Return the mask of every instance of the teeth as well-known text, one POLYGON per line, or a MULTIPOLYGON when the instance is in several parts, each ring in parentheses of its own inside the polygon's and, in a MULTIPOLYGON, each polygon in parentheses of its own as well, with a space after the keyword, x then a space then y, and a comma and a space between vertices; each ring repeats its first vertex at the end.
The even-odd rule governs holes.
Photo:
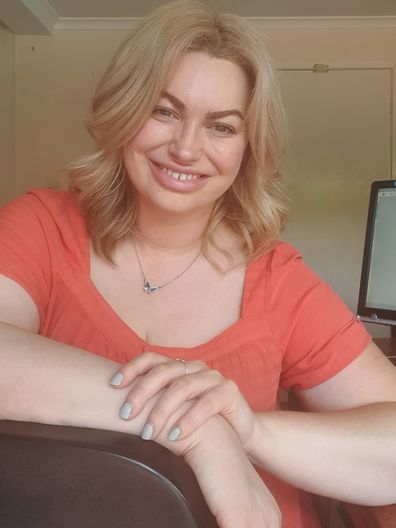
POLYGON ((176 172, 164 167, 160 168, 169 176, 176 180, 181 181, 189 181, 201 177, 197 174, 188 174, 176 172))

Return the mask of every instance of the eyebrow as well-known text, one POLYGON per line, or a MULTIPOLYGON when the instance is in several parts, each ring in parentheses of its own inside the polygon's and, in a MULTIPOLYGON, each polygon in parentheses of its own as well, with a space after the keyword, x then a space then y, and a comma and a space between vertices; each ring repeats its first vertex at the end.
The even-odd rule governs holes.
MULTIPOLYGON (((206 119, 217 119, 229 116, 234 115, 238 117, 242 120, 244 120, 244 117, 241 112, 237 109, 231 109, 229 110, 210 112, 206 114, 206 119)), ((162 94, 162 97, 168 99, 178 110, 183 111, 185 110, 185 106, 183 102, 175 96, 170 93, 166 91, 162 94)))

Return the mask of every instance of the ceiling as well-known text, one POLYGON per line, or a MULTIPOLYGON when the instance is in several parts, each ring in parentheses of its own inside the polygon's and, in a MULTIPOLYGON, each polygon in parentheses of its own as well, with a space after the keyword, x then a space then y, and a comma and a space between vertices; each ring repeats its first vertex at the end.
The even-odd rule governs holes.
MULTIPOLYGON (((232 11, 244 16, 255 17, 272 17, 285 16, 289 17, 326 16, 351 16, 396 15, 396 4, 395 0, 293 0, 214 0, 207 2, 225 10, 232 11)), ((152 8, 166 2, 158 0, 47 0, 53 7, 60 17, 139 17, 149 12, 152 8)))
MULTIPOLYGON (((13 32, 19 34, 50 34, 60 22, 71 19, 127 19, 143 16, 155 7, 166 2, 162 0, 0 0, 0 20, 13 32)), ((257 17, 270 18, 274 17, 291 18, 366 17, 396 17, 396 0, 205 0, 210 4, 224 11, 234 12, 247 17, 257 17)))

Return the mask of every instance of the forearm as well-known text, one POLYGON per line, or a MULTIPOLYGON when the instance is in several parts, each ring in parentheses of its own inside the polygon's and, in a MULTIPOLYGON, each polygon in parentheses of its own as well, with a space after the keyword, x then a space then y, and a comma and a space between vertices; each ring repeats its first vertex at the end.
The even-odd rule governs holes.
POLYGON ((326 413, 310 413, 277 411, 257 415, 255 431, 247 449, 250 459, 255 463, 282 479, 298 487, 318 494, 356 503, 375 505, 396 502, 396 403, 378 403, 349 410, 326 413))
MULTIPOLYGON (((145 408, 135 419, 128 421, 123 420, 119 417, 118 412, 130 387, 116 390, 110 386, 110 380, 119 367, 119 364, 92 353, 51 340, 6 324, 0 323, 0 418, 22 421, 32 421, 41 423, 105 429, 137 434, 141 433, 147 416, 154 402, 149 402, 145 408)), ((164 445, 181 454, 187 445, 167 442, 165 433, 157 440, 164 445)))

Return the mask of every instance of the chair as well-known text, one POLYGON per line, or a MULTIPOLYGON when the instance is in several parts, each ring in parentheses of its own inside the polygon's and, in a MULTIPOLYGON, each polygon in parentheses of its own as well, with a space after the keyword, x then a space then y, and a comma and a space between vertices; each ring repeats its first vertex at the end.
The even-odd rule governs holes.
POLYGON ((396 528, 396 504, 389 505, 385 506, 371 507, 357 505, 344 503, 339 503, 338 510, 339 514, 344 523, 346 528, 396 528))
POLYGON ((141 440, 138 436, 109 431, 8 421, 0 421, 0 526, 8 528, 109 528, 216 528, 217 524, 206 504, 193 473, 183 460, 158 444, 141 440))

